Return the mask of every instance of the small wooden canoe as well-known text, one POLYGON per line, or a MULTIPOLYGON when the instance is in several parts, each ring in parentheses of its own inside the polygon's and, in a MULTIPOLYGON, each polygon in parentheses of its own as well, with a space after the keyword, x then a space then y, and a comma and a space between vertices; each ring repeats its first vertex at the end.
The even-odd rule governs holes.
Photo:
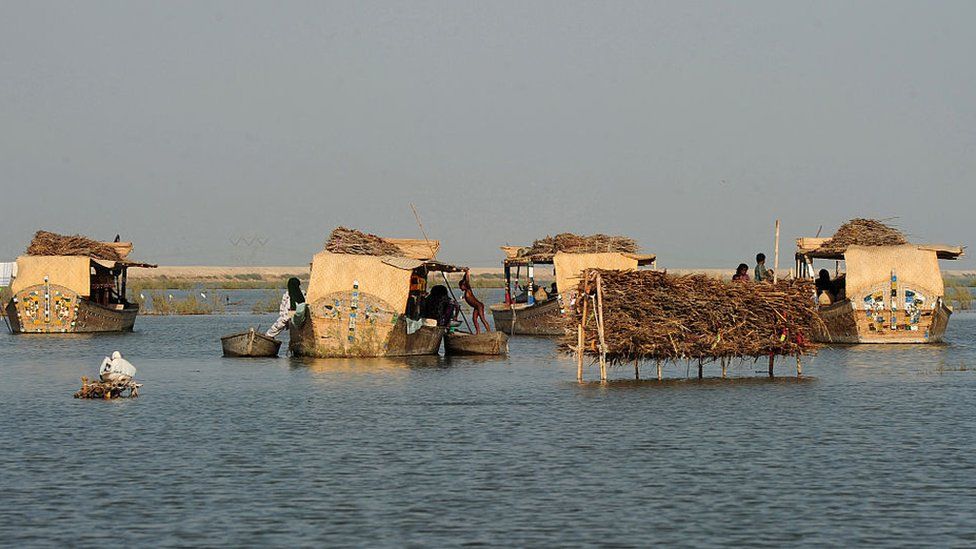
POLYGON ((224 357, 277 357, 282 342, 278 340, 256 332, 252 327, 247 332, 225 336, 221 338, 224 357))
POLYGON ((445 351, 447 355, 502 355, 508 353, 508 334, 498 331, 473 334, 462 332, 453 332, 445 335, 445 351))

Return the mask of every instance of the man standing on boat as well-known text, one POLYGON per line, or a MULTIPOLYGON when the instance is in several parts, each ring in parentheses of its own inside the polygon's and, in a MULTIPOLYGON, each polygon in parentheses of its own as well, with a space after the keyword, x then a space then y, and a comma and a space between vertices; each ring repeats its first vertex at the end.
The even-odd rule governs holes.
POLYGON ((304 305, 305 299, 300 287, 300 282, 297 278, 293 277, 288 280, 286 292, 283 294, 279 309, 279 317, 266 333, 268 337, 274 338, 288 327, 300 305, 304 305))

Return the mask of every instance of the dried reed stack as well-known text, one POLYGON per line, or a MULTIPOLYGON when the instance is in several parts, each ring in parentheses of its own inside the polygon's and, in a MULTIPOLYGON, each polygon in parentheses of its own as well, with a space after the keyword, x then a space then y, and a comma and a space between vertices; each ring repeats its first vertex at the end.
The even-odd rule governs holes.
POLYGON ((858 218, 844 223, 830 239, 826 241, 818 248, 818 252, 842 253, 851 245, 871 246, 894 246, 906 244, 909 242, 900 231, 877 220, 858 218))
POLYGON ((80 235, 68 236, 42 230, 38 230, 26 251, 27 255, 38 256, 85 256, 110 261, 118 261, 122 259, 116 249, 109 245, 80 235))
POLYGON ((399 256, 403 255, 402 250, 396 245, 385 240, 379 236, 340 226, 333 230, 325 246, 326 250, 332 253, 343 254, 376 256, 389 255, 399 256))
POLYGON ((550 236, 535 241, 532 246, 520 253, 521 257, 537 260, 550 260, 557 252, 574 253, 605 253, 609 252, 630 253, 636 253, 639 249, 635 240, 626 237, 597 234, 586 236, 569 233, 561 233, 554 237, 550 236))
MULTIPOLYGON (((786 280, 775 283, 731 283, 700 275, 675 275, 654 271, 599 271, 603 287, 602 308, 607 357, 611 364, 651 359, 661 361, 698 360, 705 362, 734 357, 799 356, 813 351, 816 347, 809 339, 816 312, 812 283, 807 280, 786 280)), ((568 334, 561 343, 563 351, 573 351, 577 345, 577 326, 582 320, 583 298, 578 300, 567 321, 568 334)), ((586 354, 599 357, 599 333, 591 321, 585 332, 584 350, 586 354)), ((594 287, 591 276, 589 284, 581 282, 579 292, 586 290, 592 295, 594 287)), ((592 301, 586 314, 593 320, 596 310, 592 301)))
POLYGON ((143 385, 132 380, 124 381, 110 381, 90 380, 86 377, 82 377, 82 387, 74 394, 74 398, 89 399, 103 399, 107 400, 117 398, 133 398, 138 397, 138 390, 143 385))

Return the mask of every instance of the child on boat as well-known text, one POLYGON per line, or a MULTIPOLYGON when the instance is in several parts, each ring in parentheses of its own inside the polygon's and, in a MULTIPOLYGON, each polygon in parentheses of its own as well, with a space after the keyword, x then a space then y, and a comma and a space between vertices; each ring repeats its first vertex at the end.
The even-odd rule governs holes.
POLYGON ((485 315, 485 306, 474 294, 471 287, 469 276, 469 272, 466 268, 464 274, 458 285, 459 289, 463 292, 463 299, 472 309, 472 317, 474 328, 476 334, 480 333, 479 324, 479 319, 484 326, 486 332, 490 331, 485 315))

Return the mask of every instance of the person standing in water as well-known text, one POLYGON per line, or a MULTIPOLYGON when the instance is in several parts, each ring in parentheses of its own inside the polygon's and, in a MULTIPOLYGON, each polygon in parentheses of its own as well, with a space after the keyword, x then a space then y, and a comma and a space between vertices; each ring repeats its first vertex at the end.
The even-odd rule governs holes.
POLYGON ((463 276, 458 284, 459 289, 463 292, 463 299, 472 309, 472 319, 474 326, 475 334, 480 333, 479 324, 479 320, 483 325, 486 332, 490 331, 485 315, 485 305, 475 296, 471 287, 468 270, 466 269, 463 276))
POLYGON ((274 338, 286 328, 287 328, 298 306, 305 303, 305 297, 300 288, 300 281, 293 277, 288 280, 286 292, 283 294, 279 309, 279 317, 267 332, 266 336, 274 338))

